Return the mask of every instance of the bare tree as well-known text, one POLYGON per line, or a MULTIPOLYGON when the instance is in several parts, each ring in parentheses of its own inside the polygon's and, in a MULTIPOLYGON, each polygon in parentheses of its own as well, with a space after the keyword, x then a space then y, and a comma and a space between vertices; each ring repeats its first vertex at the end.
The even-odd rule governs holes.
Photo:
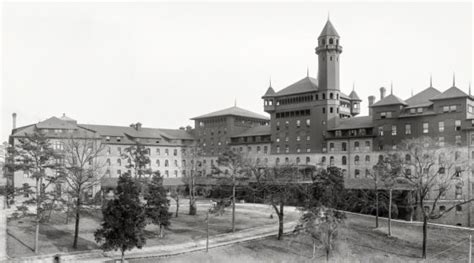
POLYGON ((64 158, 65 180, 68 184, 70 197, 75 200, 74 208, 75 210, 75 228, 73 244, 73 248, 77 248, 79 228, 80 224, 80 214, 83 203, 83 194, 94 189, 92 188, 100 184, 100 180, 104 173, 103 169, 105 164, 101 159, 105 147, 101 142, 100 137, 89 137, 79 138, 69 137, 64 144, 64 158))
POLYGON ((188 186, 189 194, 189 215, 196 215, 197 210, 196 203, 196 185, 197 177, 203 176, 205 173, 205 168, 201 161, 203 154, 202 148, 196 145, 188 146, 183 153, 183 160, 182 167, 186 172, 182 178, 182 182, 188 186))
MULTIPOLYGON (((271 205, 278 217, 279 226, 278 233, 278 240, 282 239, 283 234, 284 212, 284 206, 289 204, 292 201, 296 200, 297 196, 302 195, 305 200, 309 200, 311 192, 307 184, 304 183, 304 176, 296 165, 285 165, 281 166, 275 166, 257 170, 254 175, 256 182, 255 192, 263 194, 263 201, 271 205)), ((312 184, 313 180, 309 183, 312 184)))
POLYGON ((400 175, 404 178, 406 183, 410 185, 415 193, 418 213, 420 213, 423 220, 423 234, 422 257, 426 259, 427 247, 428 221, 441 218, 452 210, 462 205, 473 201, 474 199, 467 199, 457 198, 447 207, 442 211, 436 209, 439 201, 451 190, 458 184, 462 182, 462 173, 467 169, 467 160, 465 154, 461 153, 459 148, 450 146, 445 146, 441 147, 432 139, 428 137, 420 137, 422 138, 404 140, 397 148, 397 153, 391 155, 391 163, 392 169, 397 170, 400 175))
POLYGON ((53 148, 49 140, 45 134, 39 130, 35 130, 33 134, 26 134, 24 138, 19 138, 19 144, 8 148, 8 154, 14 157, 12 161, 6 164, 11 171, 22 171, 34 178, 36 183, 34 191, 30 191, 31 197, 22 203, 26 206, 33 204, 36 206, 36 219, 35 242, 34 249, 35 253, 39 253, 39 233, 41 221, 47 216, 46 212, 54 206, 54 201, 58 196, 56 192, 48 191, 49 186, 58 182, 62 178, 60 161, 61 157, 60 153, 53 148))

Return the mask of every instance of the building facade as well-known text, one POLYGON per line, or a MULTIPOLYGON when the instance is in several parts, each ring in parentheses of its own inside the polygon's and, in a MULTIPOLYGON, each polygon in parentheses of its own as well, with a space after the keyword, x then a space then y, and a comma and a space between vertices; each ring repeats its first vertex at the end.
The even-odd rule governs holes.
MULTIPOLYGON (((432 84, 420 92, 404 100, 393 94, 393 89, 387 96, 385 87, 380 88, 379 101, 373 96, 369 96, 369 116, 359 116, 361 101, 353 86, 348 96, 341 90, 339 71, 342 48, 339 35, 332 23, 328 20, 318 38, 315 50, 318 63, 318 74, 316 78, 307 75, 300 80, 277 91, 270 85, 262 97, 264 110, 268 117, 235 106, 193 118, 195 127, 174 129, 145 128, 139 123, 127 127, 117 126, 81 124, 64 116, 60 118, 54 117, 39 123, 13 129, 10 144, 16 144, 19 138, 36 129, 46 131, 56 148, 61 149, 61 139, 83 133, 99 138, 107 147, 105 177, 115 178, 125 171, 124 164, 121 154, 124 148, 139 142, 149 148, 152 161, 151 168, 160 171, 165 178, 178 178, 187 174, 186 163, 191 162, 185 153, 188 148, 198 146, 204 150, 199 160, 208 173, 220 153, 229 148, 254 159, 257 163, 271 166, 285 163, 339 167, 343 170, 346 187, 359 188, 368 182, 373 167, 384 153, 393 151, 403 139, 425 136, 436 138, 440 146, 455 145, 460 153, 470 160, 474 157, 474 117, 474 97, 458 88, 454 80, 452 86, 444 91, 434 88, 432 84)), ((474 186, 471 182, 472 174, 470 169, 461 173, 462 188, 457 187, 442 201, 445 203, 468 199, 474 186)), ((470 205, 464 205, 445 218, 454 224, 470 225, 471 212, 470 205)), ((15 181, 17 185, 29 180, 28 175, 17 173, 15 181)), ((446 204, 439 204, 438 210, 446 204)))

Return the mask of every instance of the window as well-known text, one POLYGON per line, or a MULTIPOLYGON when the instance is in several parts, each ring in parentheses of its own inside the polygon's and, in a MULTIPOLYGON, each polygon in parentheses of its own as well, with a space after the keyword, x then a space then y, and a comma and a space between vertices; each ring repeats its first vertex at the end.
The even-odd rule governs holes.
POLYGON ((178 160, 174 160, 174 166, 177 167, 178 167, 178 160))
POLYGON ((276 146, 276 152, 279 153, 280 153, 280 146, 276 146))
POLYGON ((443 112, 449 112, 449 106, 443 106, 443 112))
POLYGON ((299 152, 300 154, 301 150, 298 146, 297 151, 298 154, 299 152))
POLYGON ((119 170, 121 169, 117 170, 117 175, 120 176, 121 174, 121 170, 119 170))
POLYGON ((325 110, 326 110, 324 106, 322 109, 322 113, 325 114, 326 113, 325 110))
POLYGON ((354 176, 354 178, 358 178, 360 175, 360 170, 359 169, 355 169, 354 176))
POLYGON ((370 174, 370 170, 369 169, 365 169, 365 177, 368 178, 369 178, 370 174))
POLYGON ((118 166, 121 166, 121 159, 117 159, 117 162, 118 166))
POLYGON ((461 129, 461 120, 455 120, 455 129, 456 131, 460 131, 461 129))
POLYGON ((308 141, 310 141, 310 136, 308 134, 306 137, 307 142, 308 141))
POLYGON ((342 156, 342 165, 347 165, 347 157, 346 156, 342 156))
POLYGON ((455 199, 462 199, 462 184, 456 184, 455 189, 455 199))
POLYGON ((334 166, 334 156, 330 156, 330 166, 334 166))
POLYGON ((306 157, 306 164, 309 164, 310 162, 310 157, 306 157))
POLYGON ((176 150, 178 149, 174 149, 173 151, 173 155, 176 156, 177 156, 178 151, 176 150))
POLYGON ((405 133, 406 135, 410 135, 412 133, 411 130, 411 124, 405 124, 405 133))
POLYGON ((165 173, 166 177, 169 177, 169 171, 167 170, 165 170, 165 173))
POLYGON ((250 146, 247 147, 247 152, 251 152, 252 151, 252 147, 250 146))
POLYGON ((309 127, 310 127, 310 119, 306 119, 306 126, 309 127))
POLYGON ((300 162, 300 157, 297 157, 296 160, 296 164, 299 164, 300 162))
POLYGON ((169 149, 165 149, 165 155, 168 156, 169 154, 169 149))
POLYGON ((442 136, 438 138, 438 144, 440 147, 444 147, 445 143, 444 145, 445 140, 444 142, 444 136, 443 138, 442 136))
POLYGON ((359 142, 357 141, 355 142, 354 143, 354 147, 355 151, 359 151, 360 147, 359 149, 359 142))
POLYGON ((287 157, 285 157, 285 163, 288 164, 289 162, 289 158, 287 157))
POLYGON ((296 122, 296 127, 299 128, 300 128, 301 124, 301 122, 302 121, 298 120, 296 122))
POLYGON ((461 146, 462 142, 461 137, 460 135, 456 135, 455 138, 455 143, 457 146, 461 146))
POLYGON ((455 105, 451 105, 449 106, 450 112, 456 112, 457 108, 457 106, 455 105))
POLYGON ((277 166, 279 164, 280 160, 281 159, 277 157, 275 162, 277 166))
POLYGON ((423 133, 426 134, 429 132, 429 123, 425 122, 423 124, 423 133))
POLYGON ((384 135, 384 131, 383 126, 379 126, 378 128, 378 132, 379 136, 383 136, 384 135))
POLYGON ((392 125, 391 134, 392 136, 396 136, 397 134, 397 126, 396 125, 392 125))
POLYGON ((347 145, 344 141, 342 144, 342 151, 347 151, 347 145))
POLYGON ((365 147, 368 152, 370 149, 370 141, 365 141, 365 147))
POLYGON ((423 112, 423 108, 419 107, 421 108, 417 108, 417 113, 422 113, 423 112))
POLYGON ((322 164, 326 163, 326 158, 324 155, 321 159, 321 163, 324 163, 322 164))
POLYGON ((332 153, 334 150, 334 143, 330 143, 329 145, 329 149, 332 153))
POLYGON ((285 147, 285 152, 288 153, 289 153, 289 147, 287 144, 285 147))
POLYGON ((169 161, 167 160, 165 160, 165 167, 169 167, 169 161))
POLYGON ((109 158, 108 158, 106 162, 109 167, 111 164, 111 162, 109 158))
POLYGON ((410 114, 415 114, 416 113, 416 109, 415 108, 411 108, 410 110, 410 114))
POLYGON ((354 158, 354 163, 357 165, 359 165, 359 159, 360 159, 358 155, 357 154, 354 158))
POLYGON ((457 214, 461 214, 462 212, 462 206, 460 205, 456 205, 456 212, 457 214))
POLYGON ((366 154, 365 159, 366 164, 369 164, 370 162, 370 157, 371 156, 367 155, 366 154))
POLYGON ((263 152, 264 150, 264 154, 267 154, 268 152, 268 146, 264 146, 263 150, 264 148, 263 152))
POLYGON ((444 132, 444 121, 440 121, 438 124, 439 130, 439 132, 444 132))
POLYGON ((297 136, 296 139, 298 141, 300 141, 300 136, 297 136))

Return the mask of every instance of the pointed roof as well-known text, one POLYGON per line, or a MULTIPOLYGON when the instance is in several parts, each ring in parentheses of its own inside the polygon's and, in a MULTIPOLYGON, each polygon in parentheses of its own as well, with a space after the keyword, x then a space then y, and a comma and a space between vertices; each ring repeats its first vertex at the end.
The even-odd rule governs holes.
POLYGON ((290 95, 315 91, 318 89, 318 80, 311 77, 307 76, 302 79, 281 90, 277 92, 276 92, 275 96, 281 96, 290 95))
POLYGON ((66 121, 59 118, 53 116, 53 117, 50 118, 36 124, 36 127, 42 129, 74 129, 76 128, 76 124, 71 122, 72 121, 66 121))
POLYGON ((268 120, 269 118, 265 116, 234 106, 235 107, 232 107, 217 111, 203 115, 196 117, 192 118, 191 120, 201 119, 214 117, 223 116, 236 116, 252 118, 257 119, 268 120))
POLYGON ((437 100, 450 99, 455 98, 468 97, 468 95, 457 87, 454 86, 452 87, 440 94, 430 99, 431 100, 437 100))
POLYGON ((407 105, 407 103, 403 100, 392 94, 390 94, 377 102, 370 107, 374 107, 382 106, 395 105, 399 105, 397 104, 407 105))
POLYGON ((352 91, 349 95, 350 99, 352 100, 361 101, 361 100, 355 91, 356 90, 352 90, 352 91))
POLYGON ((433 103, 429 100, 441 94, 441 92, 431 86, 414 95, 406 100, 406 104, 407 103, 409 107, 422 106, 427 106, 433 103))
POLYGON ((328 19, 326 24, 323 29, 319 37, 330 36, 334 36, 339 37, 339 36, 336 30, 329 19, 328 19))
POLYGON ((271 86, 267 89, 266 93, 262 96, 262 98, 266 97, 270 97, 274 95, 275 95, 275 91, 274 90, 271 86))

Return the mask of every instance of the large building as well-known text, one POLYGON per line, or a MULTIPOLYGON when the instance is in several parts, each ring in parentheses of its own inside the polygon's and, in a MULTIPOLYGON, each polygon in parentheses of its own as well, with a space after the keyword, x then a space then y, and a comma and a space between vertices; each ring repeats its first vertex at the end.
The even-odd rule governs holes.
MULTIPOLYGON (((339 70, 342 48, 339 35, 332 23, 328 20, 318 38, 315 52, 318 58, 318 74, 316 78, 307 75, 290 85, 277 91, 270 85, 262 97, 264 111, 268 113, 269 117, 246 110, 236 106, 192 118, 196 126, 173 130, 144 127, 139 123, 127 127, 80 124, 64 116, 60 118, 54 117, 39 123, 13 129, 10 142, 15 144, 21 137, 35 129, 46 130, 56 148, 61 149, 61 140, 69 136, 84 134, 96 137, 107 145, 107 149, 105 177, 115 178, 125 171, 121 151, 126 147, 138 142, 150 148, 153 169, 159 170, 166 178, 179 178, 188 172, 185 163, 189 161, 184 153, 189 146, 200 146, 203 150, 201 162, 208 172, 220 153, 228 148, 254 158, 256 162, 266 165, 276 165, 284 163, 342 167, 347 188, 366 188, 372 168, 383 153, 396 149, 396 145, 406 138, 429 136, 438 140, 440 146, 451 144, 458 148, 458 152, 471 160, 474 156, 469 146, 474 145, 474 97, 458 88, 454 80, 452 86, 444 91, 433 88, 431 82, 426 89, 406 99, 402 99, 393 94, 393 89, 388 96, 385 88, 381 88, 378 102, 373 95, 369 97, 369 116, 359 116, 361 101, 353 87, 348 96, 340 89, 339 70)), ((437 209, 442 209, 446 204, 470 198, 472 187, 470 170, 462 173, 456 188, 445 197, 437 209)), ((463 205, 444 219, 453 224, 470 225, 471 212, 470 205, 463 205)), ((28 175, 17 173, 15 184, 29 180, 28 175)))

